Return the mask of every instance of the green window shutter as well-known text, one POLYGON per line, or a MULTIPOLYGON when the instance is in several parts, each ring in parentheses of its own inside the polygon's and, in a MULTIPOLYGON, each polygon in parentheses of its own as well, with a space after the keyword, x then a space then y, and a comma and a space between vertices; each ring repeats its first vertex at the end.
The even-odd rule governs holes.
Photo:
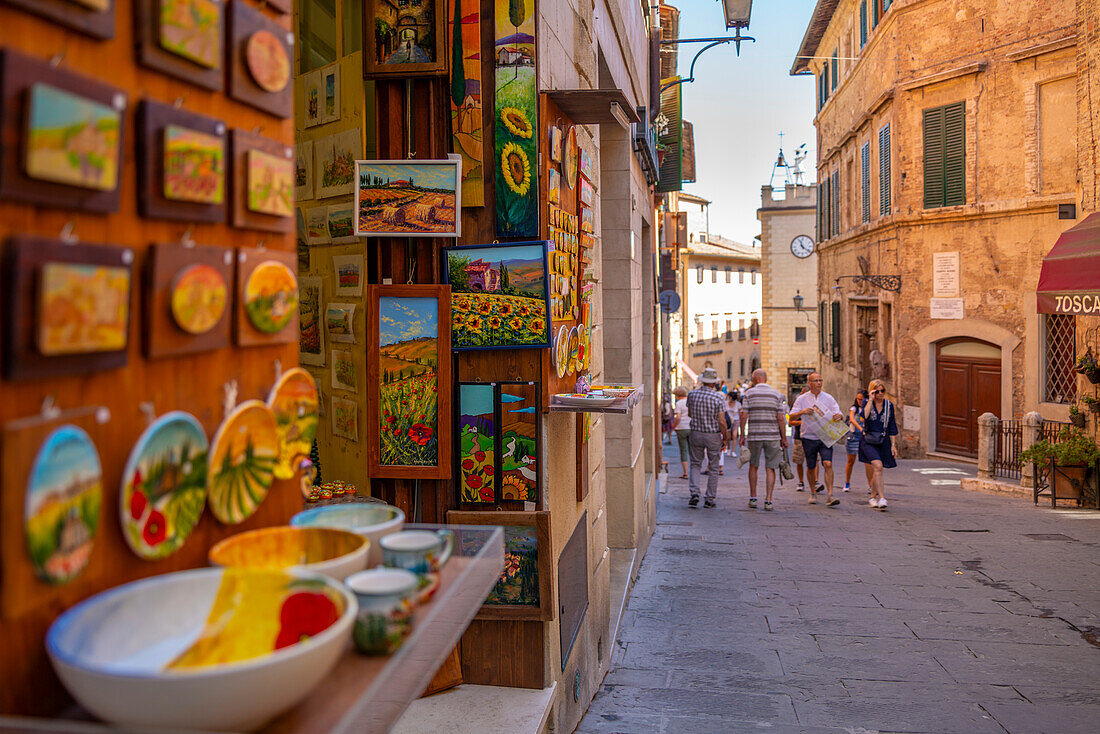
POLYGON ((883 15, 891 7, 893 0, 882 0, 882 9, 883 15))
POLYGON ((868 37, 867 0, 862 0, 859 13, 860 19, 860 48, 862 49, 866 44, 868 37))
POLYGON ((945 126, 944 149, 944 179, 945 183, 944 206, 962 205, 966 203, 965 182, 966 169, 965 160, 965 103, 961 102, 944 107, 945 126))
POLYGON ((872 28, 876 27, 879 22, 880 18, 880 0, 871 0, 872 10, 872 28))
POLYGON ((838 49, 833 52, 831 59, 831 67, 830 65, 831 77, 830 82, 832 91, 835 91, 838 85, 839 68, 838 59, 838 49))
POLYGON ((831 335, 831 358, 833 362, 841 362, 841 356, 840 309, 841 305, 839 301, 834 301, 831 305, 831 320, 832 324, 831 335))
POLYGON ((832 175, 831 191, 832 199, 831 203, 832 235, 836 236, 840 234, 841 227, 840 218, 840 192, 839 171, 835 171, 832 175))
POLYGON ((826 230, 824 225, 825 207, 824 183, 817 183, 817 198, 816 203, 817 215, 815 237, 815 241, 820 241, 826 238, 825 235, 826 230))
POLYGON ((870 165, 870 142, 863 144, 861 151, 861 168, 862 220, 865 223, 870 221, 871 201, 871 195, 870 188, 871 184, 870 165))
POLYGON ((880 216, 891 214, 891 142, 890 125, 888 124, 880 128, 878 141, 879 147, 879 176, 880 216))
POLYGON ((818 321, 820 325, 819 332, 819 354, 826 354, 826 336, 829 326, 826 320, 826 306, 825 302, 819 302, 818 321))
POLYGON ((923 166, 924 188, 924 208, 944 207, 944 193, 945 185, 944 176, 945 124, 945 107, 923 110, 923 166))

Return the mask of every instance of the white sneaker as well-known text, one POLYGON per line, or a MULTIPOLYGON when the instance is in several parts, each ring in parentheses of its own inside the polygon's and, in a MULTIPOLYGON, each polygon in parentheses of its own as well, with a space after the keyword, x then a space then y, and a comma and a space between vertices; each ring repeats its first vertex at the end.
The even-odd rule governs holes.
POLYGON ((884 510, 888 507, 888 503, 885 498, 881 498, 878 502, 878 509, 884 510))
POLYGON ((868 503, 871 508, 876 508, 878 507, 878 503, 876 499, 872 498, 868 500, 868 503))
POLYGON ((850 492, 850 484, 846 483, 843 488, 843 492, 847 493, 850 492))

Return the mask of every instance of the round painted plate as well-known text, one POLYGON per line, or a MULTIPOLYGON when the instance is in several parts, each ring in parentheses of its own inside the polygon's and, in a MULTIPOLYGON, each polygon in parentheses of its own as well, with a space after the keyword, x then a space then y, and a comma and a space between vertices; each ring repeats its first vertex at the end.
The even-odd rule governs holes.
POLYGON ((245 56, 246 65, 250 74, 258 86, 270 93, 277 93, 285 89, 290 79, 290 61, 285 47, 272 32, 260 30, 251 35, 246 43, 245 56))
POLYGON ((570 333, 568 343, 568 363, 567 372, 575 372, 579 371, 579 335, 577 327, 573 327, 570 333))
POLYGON ((579 152, 575 127, 570 126, 567 136, 565 147, 565 158, 563 166, 564 179, 570 191, 576 186, 579 168, 579 152))
POLYGON ((204 430, 195 417, 186 412, 174 411, 159 417, 144 431, 131 451, 122 475, 119 512, 124 537, 132 550, 142 559, 155 560, 169 556, 181 547, 198 522, 206 502, 207 458, 209 443, 204 430))
POLYGON ((193 335, 200 335, 209 331, 216 326, 221 319, 227 305, 228 289, 225 279, 217 269, 205 264, 193 264, 182 269, 177 275, 171 289, 171 311, 176 324, 185 331, 193 335))
POLYGON ((269 260, 259 263, 251 273, 246 284, 244 296, 245 309, 250 321, 259 331, 270 334, 278 333, 290 323, 298 307, 298 285, 295 275, 289 267, 279 261, 269 260))
POLYGON ((554 344, 555 352, 555 365, 559 378, 563 378, 568 370, 568 366, 567 362, 568 356, 568 335, 566 327, 562 325, 559 330, 554 344))
POLYGON ((279 440, 274 414, 266 404, 258 400, 249 400, 239 405, 219 427, 212 441, 207 466, 208 504, 218 520, 226 524, 238 524, 252 515, 265 498, 274 480, 274 471, 279 455, 279 440))
POLYGON ((102 501, 102 470, 98 452, 87 433, 77 426, 65 424, 51 432, 40 447, 32 465, 26 489, 24 512, 24 526, 29 553, 38 576, 48 583, 58 585, 71 581, 83 571, 89 559, 97 530, 102 501))
POLYGON ((274 415, 279 441, 279 457, 274 469, 274 476, 279 479, 288 479, 294 477, 298 458, 309 456, 319 422, 319 401, 317 387, 311 375, 302 368, 294 368, 284 373, 269 395, 268 404, 274 415))

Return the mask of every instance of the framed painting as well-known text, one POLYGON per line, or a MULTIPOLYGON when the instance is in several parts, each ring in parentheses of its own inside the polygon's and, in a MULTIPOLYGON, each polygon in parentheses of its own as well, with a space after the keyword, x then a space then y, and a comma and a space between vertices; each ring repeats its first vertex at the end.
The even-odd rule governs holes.
POLYGON ((453 149, 462 157, 462 206, 467 207, 481 207, 485 205, 485 171, 483 121, 482 73, 480 0, 448 0, 450 75, 450 96, 453 149))
POLYGON ((227 0, 135 0, 135 35, 138 62, 144 66, 212 91, 222 91, 224 87, 225 8, 227 0))
POLYGON ((268 113, 284 119, 292 116, 293 86, 292 82, 293 34, 277 22, 240 0, 234 0, 231 7, 228 40, 229 49, 228 96, 268 113))
POLYGON ((115 0, 2 0, 7 4, 29 13, 45 18, 61 26, 72 29, 99 40, 106 40, 115 38, 115 0))
MULTIPOLYGON (((519 512, 471 511, 448 511, 447 523, 452 525, 501 526, 504 530, 504 544, 505 566, 497 583, 490 592, 476 619, 553 620, 555 610, 552 579, 554 557, 550 531, 550 513, 546 511, 519 512)), ((462 544, 461 530, 455 542, 462 544)))
POLYGON ((531 238, 539 235, 539 136, 534 131, 541 129, 538 123, 538 89, 535 60, 536 56, 536 13, 535 0, 495 0, 495 87, 494 130, 495 149, 496 233, 499 238, 531 238))
POLYGON ((235 227, 280 233, 290 233, 295 227, 293 205, 294 149, 289 145, 239 129, 233 129, 230 134, 230 156, 232 164, 232 174, 230 191, 232 223, 235 227))
POLYGON ((299 291, 295 272, 296 256, 294 252, 242 247, 237 249, 237 302, 234 323, 236 345, 243 347, 290 343, 298 340, 298 313, 299 291))
POLYGON ((364 263, 364 255, 358 255, 336 255, 332 256, 334 273, 336 274, 336 282, 335 295, 343 297, 352 296, 362 296, 364 279, 363 275, 364 263))
POLYGON ((226 221, 228 178, 227 130, 222 121, 145 99, 138 107, 137 124, 138 211, 145 217, 200 222, 222 222, 226 221))
POLYGON ((0 160, 0 197, 45 207, 106 213, 119 211, 127 97, 121 89, 5 48, 0 57, 0 133, 6 142, 0 160))
POLYGON ((321 83, 320 110, 321 122, 325 124, 338 121, 341 117, 341 85, 340 64, 336 63, 321 70, 321 83))
POLYGON ((355 128, 315 140, 314 156, 316 163, 316 173, 314 187, 315 197, 319 199, 352 194, 355 189, 355 174, 356 160, 363 156, 363 144, 360 128, 355 128))
POLYGON ((539 384, 534 382, 505 382, 499 383, 461 382, 456 385, 455 426, 456 462, 455 478, 458 486, 460 503, 494 503, 505 500, 538 502, 540 466, 539 384))
MULTIPOLYGON (((349 244, 357 241, 354 231, 354 220, 355 214, 353 202, 346 202, 327 206, 326 211, 326 217, 329 239, 332 244, 349 244)), ((361 296, 361 292, 354 294, 361 296)))
POLYGON ((496 501, 498 480, 497 464, 498 446, 498 418, 496 408, 496 383, 459 382, 456 386, 456 461, 455 480, 458 487, 459 501, 463 503, 492 503, 496 501))
POLYGON ((7 320, 5 333, 4 372, 9 379, 41 378, 86 373, 127 365, 132 297, 133 250, 119 246, 83 244, 69 244, 62 241, 28 236, 8 239, 3 288, 4 298, 3 310, 7 320))
POLYGON ((444 0, 414 0, 409 2, 395 3, 384 0, 367 0, 363 9, 364 79, 404 78, 447 75, 448 59, 445 40, 447 7, 444 0))
POLYGON ((501 499, 537 502, 539 498, 540 482, 540 453, 539 404, 541 392, 537 382, 504 382, 497 385, 497 408, 499 419, 499 468, 496 474, 500 477, 501 499))
POLYGON ((313 198, 314 190, 313 140, 295 144, 295 200, 299 202, 313 198))
POLYGON ((452 347, 455 351, 510 348, 546 348, 550 346, 551 334, 548 266, 547 257, 548 241, 537 241, 504 245, 479 245, 444 248, 446 281, 451 287, 451 311, 452 347))
POLYGON ((230 340, 234 274, 234 250, 218 247, 153 244, 147 261, 143 327, 145 357, 152 359, 209 351, 228 346, 230 340))
POLYGON ((426 161, 355 161, 356 202, 355 235, 365 237, 459 237, 461 233, 461 158, 426 161))
POLYGON ((448 479, 451 475, 451 417, 450 288, 444 285, 371 285, 367 293, 367 366, 369 446, 368 453, 368 476, 382 478, 448 479))
POLYGON ((595 174, 594 165, 591 156, 584 148, 579 149, 579 174, 590 182, 595 182, 595 174))
POLYGON ((315 70, 302 76, 302 97, 303 101, 302 114, 303 128, 309 128, 319 125, 324 122, 322 115, 323 107, 323 97, 321 71, 315 70))
POLYGON ((325 362, 324 329, 322 321, 321 305, 323 301, 323 282, 320 277, 299 277, 299 363, 314 366, 323 366, 325 362))
POLYGON ((352 303, 346 303, 328 302, 325 312, 325 328, 328 333, 331 342, 356 343, 355 332, 354 328, 356 304, 352 303))

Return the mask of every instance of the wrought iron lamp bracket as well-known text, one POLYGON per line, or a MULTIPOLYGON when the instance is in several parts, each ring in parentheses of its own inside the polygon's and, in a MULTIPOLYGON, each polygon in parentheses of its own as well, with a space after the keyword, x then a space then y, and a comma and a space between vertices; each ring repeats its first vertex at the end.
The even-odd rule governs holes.
POLYGON ((734 37, 702 38, 695 38, 660 41, 660 46, 674 46, 686 43, 708 43, 696 53, 690 65, 688 77, 672 81, 660 87, 660 92, 675 86, 695 81, 694 70, 696 63, 701 55, 708 50, 716 46, 731 43, 735 44, 737 56, 740 52, 740 46, 743 41, 750 42, 755 42, 756 38, 741 35, 741 27, 736 27, 734 37))
POLYGON ((900 292, 901 286, 901 277, 898 275, 891 275, 874 274, 870 275, 853 275, 841 276, 834 279, 838 288, 842 279, 851 279, 857 283, 863 281, 876 288, 894 292, 900 292))

